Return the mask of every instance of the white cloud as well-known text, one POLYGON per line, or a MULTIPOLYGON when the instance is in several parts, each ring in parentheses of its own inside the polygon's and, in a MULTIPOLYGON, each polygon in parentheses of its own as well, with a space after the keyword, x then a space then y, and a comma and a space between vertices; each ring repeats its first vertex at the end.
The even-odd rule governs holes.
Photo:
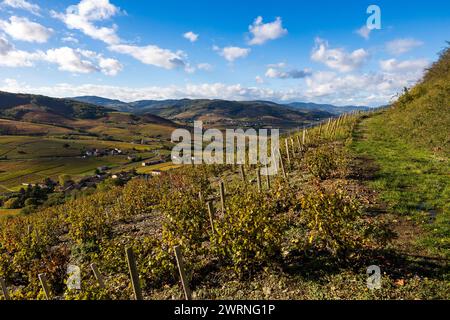
POLYGON ((16 49, 13 45, 0 35, 0 66, 7 67, 34 67, 36 62, 46 62, 56 64, 59 70, 75 73, 84 73, 101 72, 109 76, 113 76, 122 70, 122 66, 119 61, 111 58, 106 58, 101 54, 87 50, 76 49, 65 47, 50 49, 45 52, 39 50, 32 52, 25 51, 16 49))
POLYGON ((426 68, 429 64, 427 59, 421 59, 409 60, 399 61, 395 59, 390 59, 386 60, 380 60, 380 66, 383 71, 390 72, 398 72, 402 73, 407 72, 422 72, 424 68, 426 68))
POLYGON ((129 45, 121 44, 119 45, 113 45, 108 48, 111 50, 120 53, 129 55, 140 61, 145 64, 159 67, 167 69, 173 69, 177 67, 183 67, 186 65, 184 52, 179 51, 177 52, 173 52, 167 49, 163 49, 157 46, 153 45, 143 46, 144 47, 129 45))
POLYGON ((265 83, 264 82, 264 79, 260 76, 258 74, 255 78, 256 83, 261 84, 265 83))
POLYGON ((26 18, 14 16, 10 16, 9 21, 0 20, 0 29, 1 29, 10 36, 15 39, 30 42, 45 43, 49 38, 52 35, 53 31, 51 28, 47 28, 38 23, 30 21, 26 18))
POLYGON ((201 70, 206 71, 210 71, 214 68, 213 67, 211 64, 207 63, 199 63, 197 66, 198 69, 201 70))
POLYGON ((117 60, 111 58, 107 58, 99 57, 99 61, 98 63, 101 70, 104 74, 110 76, 114 76, 118 74, 123 68, 122 64, 117 60))
POLYGON ((275 67, 269 67, 264 75, 268 78, 276 79, 274 78, 283 79, 299 79, 304 78, 311 75, 311 71, 307 69, 303 70, 292 69, 292 70, 285 71, 275 67))
POLYGON ((109 2, 109 0, 81 0, 78 5, 72 5, 67 8, 65 13, 58 13, 52 10, 52 15, 64 22, 69 29, 79 30, 88 36, 94 39, 99 40, 111 45, 120 43, 120 37, 116 34, 117 30, 117 26, 113 25, 110 27, 99 27, 94 24, 94 22, 107 20, 116 15, 120 12, 120 9, 109 2))
POLYGON ((71 72, 76 73, 89 73, 93 72, 98 71, 97 67, 90 60, 86 59, 80 50, 75 50, 71 48, 67 47, 62 47, 60 48, 47 50, 46 54, 45 59, 50 62, 57 64, 59 66, 59 70, 71 72))
POLYGON ((69 36, 66 36, 60 39, 64 42, 71 43, 75 43, 75 44, 79 43, 79 40, 73 36, 71 35, 67 35, 69 36))
POLYGON ((183 36, 184 38, 189 40, 191 42, 196 42, 198 39, 199 35, 194 33, 195 32, 190 31, 183 34, 183 36))
POLYGON ((369 54, 366 50, 362 49, 358 49, 348 54, 344 49, 338 48, 334 49, 330 49, 327 42, 317 37, 315 41, 316 45, 312 52, 311 57, 312 60, 323 63, 329 67, 337 70, 341 72, 349 72, 354 70, 362 66, 369 58, 369 54))
POLYGON ((122 11, 108 0, 81 0, 78 5, 69 6, 64 13, 51 12, 53 16, 63 21, 69 29, 74 29, 79 30, 94 39, 102 41, 109 45, 108 50, 131 56, 144 64, 160 67, 167 69, 173 69, 177 67, 184 67, 186 72, 191 73, 196 69, 186 61, 186 55, 181 51, 174 52, 170 50, 161 48, 156 45, 137 46, 124 43, 117 34, 118 27, 115 25, 108 27, 97 26, 93 23, 110 19, 122 11))
POLYGON ((23 50, 18 50, 6 39, 0 35, 0 66, 9 67, 29 67, 33 66, 35 61, 41 59, 42 55, 42 52, 31 53, 23 50))
POLYGON ((247 48, 243 48, 232 46, 221 48, 214 46, 213 49, 219 53, 219 55, 223 56, 227 61, 232 62, 239 58, 246 58, 251 51, 251 49, 247 48))
POLYGON ((399 55, 407 52, 415 48, 423 45, 423 42, 410 38, 407 38, 403 39, 397 39, 386 43, 386 50, 390 53, 394 55, 399 55))
POLYGON ((40 7, 37 5, 29 2, 25 0, 4 0, 1 4, 1 6, 6 7, 6 6, 11 7, 17 9, 22 9, 30 12, 35 15, 40 15, 40 7))
MULTIPOLYGON (((126 87, 88 84, 77 86, 70 84, 57 84, 46 87, 32 87, 23 83, 19 83, 9 80, 4 82, 4 86, 0 86, 0 90, 15 92, 27 92, 62 97, 86 95, 97 95, 125 101, 152 99, 161 100, 165 99, 198 98, 238 100, 260 100, 285 101, 311 101, 319 103, 330 103, 338 105, 365 105, 376 106, 387 103, 393 99, 394 95, 406 87, 413 85, 421 76, 423 72, 388 73, 382 72, 358 74, 343 74, 327 71, 318 71, 307 77, 303 84, 281 89, 272 89, 259 86, 247 87, 239 84, 208 83, 165 86, 156 86, 136 88, 126 87)), ((261 76, 254 79, 261 85, 261 76)))
POLYGON ((75 73, 84 73, 101 72, 109 76, 115 76, 122 70, 123 66, 117 60, 110 58, 104 58, 103 55, 88 50, 74 49, 67 47, 60 47, 62 48, 51 49, 46 52, 44 60, 58 65, 59 70, 75 73))
POLYGON ((268 64, 267 67, 270 68, 284 68, 286 67, 286 63, 284 62, 280 62, 278 63, 272 64, 268 64))
POLYGON ((356 33, 362 37, 367 40, 370 38, 371 29, 370 29, 365 25, 362 26, 362 27, 355 31, 356 33))
POLYGON ((282 25, 282 21, 280 17, 277 17, 275 21, 269 23, 263 24, 263 18, 260 16, 254 20, 253 24, 249 26, 249 30, 253 37, 249 42, 250 45, 260 45, 270 40, 274 40, 280 38, 288 33, 287 29, 284 29, 282 25))

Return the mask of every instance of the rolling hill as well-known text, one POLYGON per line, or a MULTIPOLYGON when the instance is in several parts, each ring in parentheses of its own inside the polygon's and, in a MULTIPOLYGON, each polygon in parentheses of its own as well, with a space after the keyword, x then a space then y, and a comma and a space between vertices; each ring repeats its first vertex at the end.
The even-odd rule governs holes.
POLYGON ((0 134, 7 135, 35 135, 46 136, 65 135, 92 136, 104 139, 110 139, 122 141, 132 141, 144 138, 169 138, 172 131, 180 126, 172 121, 153 114, 146 114, 136 115, 131 113, 119 112, 114 109, 68 99, 60 99, 43 96, 26 94, 16 94, 4 92, 0 92, 0 134))
POLYGON ((101 107, 93 104, 83 103, 67 99, 60 99, 37 95, 25 94, 16 94, 0 91, 0 117, 15 120, 35 120, 38 122, 52 123, 61 120, 61 118, 82 119, 97 119, 103 117, 109 112, 113 111, 113 109, 101 107))
POLYGON ((295 127, 325 118, 333 116, 333 114, 325 111, 294 108, 284 105, 268 101, 235 101, 202 99, 160 100, 145 100, 126 103, 119 101, 96 97, 77 97, 72 99, 88 103, 97 103, 102 106, 135 113, 136 114, 152 114, 185 124, 191 123, 196 120, 202 120, 207 125, 214 125, 220 127, 234 126, 279 127, 295 127))
POLYGON ((269 101, 253 101, 243 102, 219 100, 193 99, 187 99, 151 100, 142 100, 128 103, 119 100, 115 100, 94 96, 82 96, 80 97, 69 98, 79 102, 89 103, 118 110, 138 113, 147 112, 151 112, 155 110, 160 110, 166 108, 181 108, 193 106, 197 104, 203 104, 208 102, 213 103, 217 101, 221 101, 224 103, 230 103, 232 104, 241 103, 245 105, 251 103, 266 104, 264 105, 273 106, 288 107, 292 109, 303 111, 322 111, 337 115, 348 112, 355 111, 366 111, 371 108, 364 106, 337 106, 329 104, 319 104, 308 102, 294 102, 286 104, 279 104, 269 101))
POLYGON ((323 111, 328 112, 337 115, 354 111, 366 111, 370 109, 369 107, 363 106, 336 106, 329 104, 319 104, 308 102, 307 103, 303 102, 292 102, 294 103, 290 103, 287 105, 296 109, 307 110, 323 111))

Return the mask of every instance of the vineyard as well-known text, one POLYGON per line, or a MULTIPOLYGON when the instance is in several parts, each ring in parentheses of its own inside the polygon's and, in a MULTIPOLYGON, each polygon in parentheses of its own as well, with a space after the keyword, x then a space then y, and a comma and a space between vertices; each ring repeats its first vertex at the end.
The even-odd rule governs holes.
POLYGON ((359 173, 349 147, 354 138, 355 129, 361 120, 372 115, 360 113, 340 117, 307 130, 302 130, 283 137, 280 168, 278 176, 261 176, 259 166, 188 165, 149 179, 136 178, 122 187, 114 187, 26 216, 0 220, 0 274, 4 296, 13 299, 226 299, 259 298, 265 299, 378 298, 416 298, 431 291, 434 297, 445 297, 447 289, 438 278, 424 281, 413 277, 407 284, 399 286, 398 261, 390 262, 388 242, 395 236, 387 223, 377 215, 377 195, 354 177, 359 173), (373 291, 366 288, 366 267, 374 264, 387 265, 390 272, 384 275, 383 289, 373 291), (81 271, 81 289, 68 289, 68 266, 78 266, 81 271))

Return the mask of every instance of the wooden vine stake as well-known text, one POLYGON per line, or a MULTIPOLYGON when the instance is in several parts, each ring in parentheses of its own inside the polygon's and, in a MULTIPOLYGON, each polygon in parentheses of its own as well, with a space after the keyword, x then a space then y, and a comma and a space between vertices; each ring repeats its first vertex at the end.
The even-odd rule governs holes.
POLYGON ((266 173, 266 177, 267 187, 269 191, 271 187, 270 184, 270 178, 267 164, 266 162, 265 167, 266 173))
POLYGON ((240 165, 240 170, 241 178, 244 184, 246 184, 246 177, 245 172, 244 165, 240 165))
POLYGON ((46 298, 47 300, 51 300, 51 294, 47 279, 46 274, 42 273, 44 274, 38 274, 38 277, 39 279, 43 290, 46 298))
POLYGON ((211 202, 208 201, 207 203, 207 207, 209 216, 210 222, 212 233, 213 235, 215 232, 214 223, 214 219, 212 207, 211 202))
POLYGON ((174 249, 177 263, 181 280, 186 300, 192 300, 192 295, 189 286, 185 269, 183 257, 179 246, 175 246, 174 249))
POLYGON ((292 154, 293 158, 295 158, 295 150, 294 141, 292 137, 290 139, 292 154))
POLYGON ((289 146, 288 139, 285 139, 286 154, 287 156, 288 165, 291 166, 290 155, 289 146))
POLYGON ((260 192, 261 194, 262 190, 261 177, 260 169, 258 167, 256 170, 257 180, 258 192, 260 192))
POLYGON ((8 291, 5 280, 2 278, 0 278, 0 284, 3 295, 5 300, 10 300, 9 292, 8 291))
POLYGON ((126 257, 130 275, 132 283, 135 300, 143 300, 142 290, 141 289, 140 285, 138 272, 137 270, 135 257, 132 248, 129 247, 125 249, 126 253, 126 257))
POLYGON ((278 153, 280 158, 282 171, 284 178, 287 179, 286 170, 285 171, 284 161, 279 151, 278 153))
POLYGON ((93 264, 90 264, 91 269, 93 272, 94 276, 96 279, 100 288, 103 289, 105 289, 105 286, 102 274, 100 273, 96 264, 95 263, 91 263, 93 264))
POLYGON ((221 181, 219 187, 220 185, 220 194, 221 202, 222 214, 225 214, 225 196, 224 185, 223 181, 221 181))
POLYGON ((298 146, 299 153, 303 152, 302 151, 302 148, 300 140, 299 135, 297 135, 296 138, 298 146))

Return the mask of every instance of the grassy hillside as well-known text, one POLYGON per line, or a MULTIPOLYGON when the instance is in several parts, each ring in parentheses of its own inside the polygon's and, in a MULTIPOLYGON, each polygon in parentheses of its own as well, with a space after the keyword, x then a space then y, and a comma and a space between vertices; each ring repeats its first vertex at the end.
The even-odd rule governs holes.
POLYGON ((39 118, 40 122, 52 122, 53 117, 61 117, 81 119, 95 119, 103 116, 112 109, 103 108, 95 105, 83 103, 66 99, 57 99, 39 95, 21 94, 15 94, 4 92, 0 92, 0 116, 17 120, 23 119, 28 113, 38 117, 43 114, 47 114, 49 118, 48 121, 43 121, 44 119, 39 118))
POLYGON ((146 100, 124 103, 120 101, 107 99, 98 97, 75 97, 74 100, 97 104, 124 111, 140 114, 148 113, 158 115, 170 119, 185 123, 191 123, 195 120, 201 120, 211 126, 219 127, 242 126, 246 127, 250 125, 260 127, 260 126, 275 127, 295 127, 316 120, 332 116, 333 115, 325 110, 320 110, 313 108, 302 108, 284 105, 268 101, 235 101, 219 100, 197 99, 163 100, 159 101, 155 100, 146 100))
POLYGON ((449 132, 450 124, 450 48, 443 50, 438 61, 434 63, 426 73, 422 81, 417 85, 405 92, 392 107, 387 110, 383 117, 385 123, 384 127, 388 128, 393 135, 418 147, 427 149, 439 153, 448 155, 450 152, 450 136, 449 132))
POLYGON ((368 163, 374 165, 377 169, 369 183, 374 188, 380 192, 381 199, 387 206, 386 211, 394 215, 395 223, 413 224, 416 229, 414 239, 417 246, 438 255, 450 256, 450 160, 448 156, 450 152, 449 140, 450 120, 450 49, 442 52, 439 60, 429 69, 420 83, 403 94, 396 103, 386 110, 367 117, 359 126, 357 139, 353 146, 356 153, 368 163))
POLYGON ((201 120, 211 126, 213 125, 221 127, 232 126, 275 127, 296 127, 331 116, 331 114, 323 111, 310 111, 294 110, 285 106, 270 102, 258 101, 250 101, 246 102, 215 100, 182 100, 172 103, 174 104, 153 105, 146 111, 170 119, 188 123, 197 120, 201 120))

